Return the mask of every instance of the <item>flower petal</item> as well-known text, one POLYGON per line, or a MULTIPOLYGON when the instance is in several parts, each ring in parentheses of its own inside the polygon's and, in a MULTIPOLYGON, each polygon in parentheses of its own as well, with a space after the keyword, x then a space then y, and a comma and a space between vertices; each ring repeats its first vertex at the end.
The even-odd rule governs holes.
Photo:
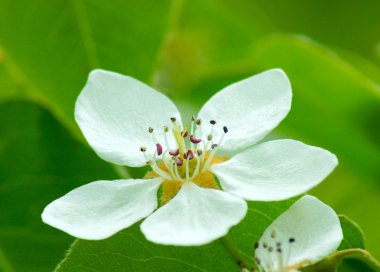
POLYGON ((252 145, 261 139, 281 122, 290 110, 292 93, 289 80, 284 72, 280 69, 272 69, 238 82, 225 88, 213 96, 203 107, 200 111, 198 117, 206 121, 215 120, 214 134, 222 135, 223 131, 222 127, 227 125, 228 131, 220 148, 222 152, 230 154, 235 154, 243 149, 252 145))
POLYGON ((227 161, 223 163, 213 165, 210 169, 218 178, 224 190, 230 193, 248 200, 270 201, 287 199, 305 192, 317 185, 334 169, 337 164, 337 159, 335 155, 321 148, 310 146, 294 140, 277 140, 263 143, 250 148, 227 161))
POLYGON ((259 242, 259 247, 256 251, 256 257, 260 259, 261 264, 265 269, 269 270, 271 266, 276 270, 280 265, 281 257, 285 266, 291 266, 309 261, 313 262, 317 262, 336 250, 343 238, 343 235, 339 219, 333 209, 314 197, 310 196, 305 196, 300 199, 274 221, 265 231, 259 242), (278 255, 277 246, 278 241, 281 243, 282 254, 278 255), (270 246, 274 249, 272 253, 267 252, 270 246), (263 248, 263 242, 268 244, 267 249, 263 248), (274 230, 276 233, 276 238, 271 237, 274 230), (294 239, 294 243, 289 243, 290 238, 294 239), (286 260, 289 254, 289 261, 286 260))
POLYGON ((153 212, 157 207, 157 191, 162 181, 159 179, 131 180, 99 181, 93 182, 75 189, 64 196, 50 203, 44 210, 42 214, 42 218, 44 222, 69 234, 78 238, 92 240, 98 240, 107 238, 119 231, 130 226, 153 212))
POLYGON ((141 229, 147 239, 153 242, 167 245, 190 246, 201 245, 206 244, 214 240, 227 234, 230 227, 240 222, 244 216, 247 210, 247 205, 245 201, 219 190, 201 188, 193 183, 189 182, 183 186, 179 192, 170 202, 159 209, 145 220, 141 225, 141 229))
MULTIPOLYGON (((78 98, 76 103, 75 116, 77 122, 88 142, 100 157, 105 160, 116 164, 136 167, 145 165, 146 160, 140 151, 140 147, 143 146, 149 147, 146 153, 150 159, 156 148, 156 147, 148 130, 150 126, 155 130, 156 136, 161 145, 165 146, 165 142, 163 139, 163 127, 166 125, 170 127, 171 123, 170 118, 175 117, 180 124, 180 115, 175 105, 165 96, 139 81, 130 77, 102 70, 95 70, 90 73, 88 81, 78 98)), ((173 136, 169 139, 174 141, 173 136)))

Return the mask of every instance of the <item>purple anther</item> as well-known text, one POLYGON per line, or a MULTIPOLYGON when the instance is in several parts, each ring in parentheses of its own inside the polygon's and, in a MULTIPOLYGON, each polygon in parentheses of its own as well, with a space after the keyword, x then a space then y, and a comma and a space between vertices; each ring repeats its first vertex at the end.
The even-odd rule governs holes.
POLYGON ((193 135, 190 136, 190 141, 195 144, 197 144, 201 142, 201 139, 197 138, 193 135))
POLYGON ((169 154, 172 156, 178 156, 179 152, 179 149, 177 149, 175 150, 169 151, 169 154))
POLYGON ((194 154, 192 150, 190 149, 189 149, 186 154, 186 159, 191 160, 194 158, 194 154))
POLYGON ((176 165, 179 166, 183 165, 183 160, 180 158, 178 158, 176 162, 176 165))
POLYGON ((188 132, 186 129, 184 132, 183 130, 181 134, 183 138, 186 138, 188 136, 188 132))
POLYGON ((157 143, 156 146, 157 154, 159 157, 162 153, 163 152, 163 148, 161 144, 157 143))

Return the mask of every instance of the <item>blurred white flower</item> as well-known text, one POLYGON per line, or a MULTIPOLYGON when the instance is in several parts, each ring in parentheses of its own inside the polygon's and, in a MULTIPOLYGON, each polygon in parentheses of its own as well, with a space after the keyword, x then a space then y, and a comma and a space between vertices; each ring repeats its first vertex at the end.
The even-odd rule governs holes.
POLYGON ((176 245, 198 245, 205 244, 225 235, 230 227, 240 222, 247 211, 246 200, 272 201, 285 199, 303 193, 321 182, 337 165, 337 158, 328 151, 291 140, 277 140, 254 145, 280 123, 290 110, 292 96, 290 83, 283 70, 275 69, 251 77, 229 86, 212 97, 192 120, 189 128, 183 125, 178 109, 167 97, 135 79, 115 73, 101 70, 92 71, 87 83, 77 100, 75 112, 75 118, 89 144, 102 159, 115 164, 139 167, 149 164, 153 170, 144 179, 107 181, 97 181, 76 189, 48 205, 42 215, 43 221, 78 238, 96 240, 106 238, 146 217, 140 227, 147 239, 157 243, 176 245), (218 178, 219 184, 214 178, 214 174, 218 178))
POLYGON ((255 257, 256 261, 259 266, 259 272, 286 272, 295 271, 304 266, 310 265, 319 261, 336 251, 343 238, 343 235, 339 219, 333 209, 312 196, 305 196, 300 199, 274 221, 265 231, 260 240, 256 245, 255 257))

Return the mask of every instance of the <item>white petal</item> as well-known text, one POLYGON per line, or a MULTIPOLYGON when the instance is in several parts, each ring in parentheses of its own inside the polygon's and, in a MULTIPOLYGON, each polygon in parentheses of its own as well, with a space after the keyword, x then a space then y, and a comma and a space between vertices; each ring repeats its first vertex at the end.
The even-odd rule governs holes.
POLYGON ((161 183, 161 179, 129 180, 101 181, 93 182, 75 189, 64 196, 50 203, 43 211, 42 218, 44 222, 69 234, 78 238, 92 240, 98 240, 107 238, 119 231, 130 226, 153 212, 157 207, 157 190, 161 183))
POLYGON ((153 242, 163 244, 169 245, 190 246, 206 244, 227 234, 230 227, 240 222, 246 213, 247 209, 247 205, 245 201, 219 190, 201 188, 190 182, 184 185, 179 192, 170 202, 159 209, 145 220, 141 225, 141 229, 147 239, 153 242))
MULTIPOLYGON (((217 122, 213 133, 221 135, 223 126, 227 126, 229 131, 225 136, 223 143, 220 148, 222 152, 231 154, 250 146, 257 142, 261 139, 281 122, 290 110, 292 93, 289 80, 284 72, 279 69, 273 69, 251 77, 231 85, 225 88, 213 96, 203 107, 199 113, 198 117, 204 120, 204 127, 207 127, 208 121, 213 119, 217 122)), ((207 130, 204 134, 208 134, 207 130)))
POLYGON ((148 128, 152 126, 158 134, 157 137, 161 145, 165 146, 165 142, 163 139, 163 129, 164 125, 171 126, 170 118, 175 116, 180 124, 180 115, 176 107, 167 97, 151 88, 143 83, 133 78, 115 73, 101 70, 95 70, 89 74, 88 82, 77 99, 75 111, 75 118, 84 135, 91 146, 102 159, 119 165, 140 166, 145 165, 146 160, 140 151, 140 147, 144 146, 148 147, 147 152, 149 159, 155 150, 155 144, 152 140, 151 136, 148 132, 148 128))
POLYGON ((262 266, 269 270, 271 261, 274 268, 278 268, 279 261, 276 249, 276 242, 282 242, 282 256, 284 265, 291 266, 309 260, 313 262, 317 262, 336 250, 343 238, 343 235, 339 219, 333 209, 312 196, 305 196, 300 199, 274 221, 265 231, 259 242, 259 247, 256 251, 256 255, 261 261, 262 266), (273 247, 274 251, 270 253, 262 246, 264 242, 273 247), (276 238, 271 238, 272 231, 276 231, 276 238), (296 242, 289 244, 289 238, 294 238, 296 242), (289 253, 289 261, 285 262, 289 253))
POLYGON ((318 184, 334 169, 337 164, 337 159, 335 155, 321 148, 310 146, 294 140, 277 140, 263 143, 252 147, 223 163, 218 164, 211 166, 211 171, 216 174, 224 190, 235 195, 248 200, 257 200, 262 201, 283 200, 304 193, 318 184))

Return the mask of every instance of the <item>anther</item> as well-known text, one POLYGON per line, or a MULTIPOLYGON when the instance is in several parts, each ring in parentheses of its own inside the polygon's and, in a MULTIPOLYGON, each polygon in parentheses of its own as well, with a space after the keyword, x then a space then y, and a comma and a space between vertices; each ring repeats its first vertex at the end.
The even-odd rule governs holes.
POLYGON ((197 119, 196 121, 196 125, 200 126, 202 124, 202 120, 201 119, 197 119))
POLYGON ((216 123, 216 121, 214 120, 210 120, 210 124, 213 125, 217 124, 216 123))
POLYGON ((147 149, 147 147, 143 146, 139 148, 141 149, 140 150, 141 152, 145 152, 147 149))
POLYGON ((265 248, 269 247, 268 246, 268 245, 265 241, 263 244, 264 249, 265 248))
POLYGON ((268 250, 269 252, 273 252, 273 247, 269 247, 268 250))
POLYGON ((212 149, 216 149, 218 146, 218 144, 212 144, 211 147, 212 149))
POLYGON ((176 118, 174 117, 172 117, 170 118, 173 123, 177 122, 176 121, 176 118))
POLYGON ((271 233, 271 238, 275 238, 276 236, 276 232, 274 229, 271 233))
POLYGON ((201 149, 198 149, 197 152, 198 157, 200 157, 203 153, 201 149))
POLYGON ((196 120, 195 116, 192 116, 191 119, 191 121, 195 121, 196 120))
POLYGON ((149 127, 148 132, 151 133, 155 130, 151 127, 149 127))
POLYGON ((186 138, 188 136, 188 132, 186 129, 184 132, 183 130, 181 134, 183 138, 186 138))
POLYGON ((190 149, 189 149, 186 154, 186 159, 191 160, 194 158, 194 154, 192 150, 190 149))
POLYGON ((161 144, 157 143, 156 146, 157 154, 159 157, 162 153, 163 152, 163 148, 161 144))
POLYGON ((281 248, 277 248, 277 252, 280 253, 282 253, 282 249, 281 248))
POLYGON ((214 138, 213 137, 212 134, 210 134, 207 136, 207 140, 210 141, 214 138))
POLYGON ((166 126, 164 126, 164 132, 168 132, 169 130, 170 129, 166 126))
POLYGON ((295 238, 290 238, 289 241, 289 243, 294 243, 295 242, 295 238))
POLYGON ((201 142, 201 139, 197 138, 193 135, 190 136, 190 141, 195 144, 197 144, 201 142))
POLYGON ((256 242, 254 247, 256 248, 254 249, 258 249, 260 244, 258 243, 260 242, 256 242))
POLYGON ((223 128, 224 133, 227 133, 228 131, 228 129, 225 125, 223 128))
POLYGON ((258 265, 260 265, 261 261, 258 257, 255 257, 255 260, 258 265))
POLYGON ((179 166, 183 165, 183 160, 180 158, 179 157, 175 163, 178 167, 179 166))
POLYGON ((169 151, 169 154, 172 156, 178 156, 179 152, 179 149, 177 149, 173 151, 169 151))

